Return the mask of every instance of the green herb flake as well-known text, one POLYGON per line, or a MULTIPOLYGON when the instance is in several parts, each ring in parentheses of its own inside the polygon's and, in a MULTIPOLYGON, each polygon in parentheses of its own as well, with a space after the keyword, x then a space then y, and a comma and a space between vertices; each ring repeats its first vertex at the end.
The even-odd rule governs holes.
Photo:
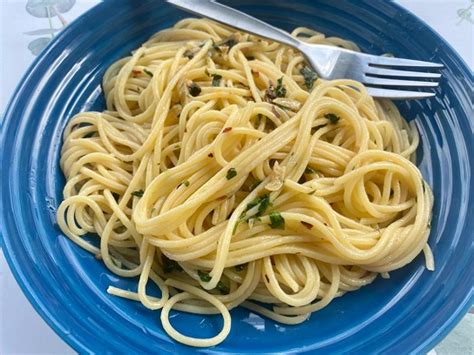
POLYGON ((236 265, 235 268, 236 271, 239 272, 243 271, 246 267, 246 264, 239 264, 241 265, 236 265))
POLYGON ((285 221, 281 214, 277 211, 274 211, 269 214, 270 219, 270 227, 273 229, 284 229, 285 225, 285 221))
POLYGON ((313 35, 309 33, 302 32, 298 34, 298 37, 309 38, 313 36, 313 35))
POLYGON ((256 206, 258 205, 258 212, 256 216, 261 216, 270 205, 270 197, 268 193, 267 193, 262 196, 255 199, 248 203, 244 212, 244 213, 256 206))
POLYGON ((314 81, 318 78, 318 76, 310 67, 306 66, 304 66, 300 71, 304 78, 305 85, 309 91, 310 90, 313 88, 314 81))
POLYGON ((312 168, 308 166, 307 166, 304 171, 305 174, 314 174, 318 173, 318 170, 312 168))
POLYGON ((237 177, 237 172, 235 168, 230 168, 227 172, 226 176, 227 180, 229 180, 235 177, 236 175, 237 177))
POLYGON ((340 117, 335 114, 331 113, 327 113, 329 114, 325 114, 324 117, 329 120, 331 124, 337 124, 340 118, 340 117))
POLYGON ((211 279, 211 275, 210 277, 209 273, 201 271, 202 270, 198 270, 198 275, 202 282, 209 282, 211 279))
POLYGON ((211 74, 212 80, 212 85, 213 87, 217 87, 220 86, 220 81, 221 83, 222 76, 218 74, 211 74))
POLYGON ((221 281, 220 280, 217 284, 216 289, 218 289, 219 290, 221 294, 229 294, 230 290, 228 286, 226 285, 221 281))
POLYGON ((275 89, 275 93, 276 97, 285 97, 287 92, 287 91, 283 84, 283 77, 282 77, 277 80, 277 85, 275 89))
POLYGON ((231 37, 228 37, 217 43, 217 46, 228 46, 229 48, 230 49, 238 43, 238 42, 235 38, 231 37))
POLYGON ((144 73, 151 77, 153 77, 153 73, 145 68, 143 70, 144 73))
POLYGON ((176 270, 177 271, 182 271, 182 269, 180 265, 175 261, 168 258, 164 255, 162 254, 161 258, 162 260, 162 267, 164 272, 166 273, 170 273, 176 270))
POLYGON ((260 218, 269 206, 271 206, 270 197, 268 193, 267 193, 262 196, 256 198, 247 204, 246 208, 240 217, 238 223, 252 219, 259 221, 260 221, 260 218), (253 216, 246 216, 246 212, 255 207, 258 206, 258 212, 253 216))
POLYGON ((201 87, 197 84, 193 82, 188 86, 188 90, 191 96, 195 97, 198 96, 201 92, 201 87))
POLYGON ((144 193, 144 190, 141 189, 139 190, 134 191, 130 194, 137 197, 142 197, 144 193))
POLYGON ((257 216, 261 216, 270 205, 270 197, 268 193, 266 194, 265 194, 261 197, 258 209, 258 213, 257 216))

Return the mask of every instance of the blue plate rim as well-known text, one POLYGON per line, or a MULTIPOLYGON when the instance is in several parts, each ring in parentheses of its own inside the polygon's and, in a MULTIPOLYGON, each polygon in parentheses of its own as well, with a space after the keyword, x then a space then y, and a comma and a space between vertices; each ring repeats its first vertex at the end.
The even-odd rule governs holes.
MULTIPOLYGON (((48 308, 46 303, 37 299, 35 296, 34 290, 29 287, 27 278, 20 275, 21 266, 17 264, 12 251, 7 248, 5 225, 4 220, 3 193, 0 189, 0 233, 0 247, 2 248, 6 261, 17 283, 29 302, 41 317, 57 335, 76 351, 88 353, 92 351, 86 346, 76 337, 71 333, 67 333, 57 324, 58 320, 48 314, 47 310, 48 308)), ((104 1, 94 6, 79 16, 54 38, 40 54, 39 56, 35 58, 21 78, 7 104, 6 109, 0 122, 0 147, 3 148, 5 141, 5 132, 3 128, 4 123, 10 118, 15 103, 19 98, 22 91, 27 84, 36 67, 38 67, 47 55, 58 43, 62 42, 63 37, 67 37, 69 32, 82 25, 85 20, 100 7, 109 1, 104 1)), ((452 314, 442 326, 419 344, 417 348, 413 350, 416 353, 429 351, 444 338, 460 321, 474 303, 474 287, 471 287, 471 292, 466 294, 463 300, 452 314)), ((473 72, 467 63, 454 48, 451 44, 446 41, 433 27, 409 10, 397 3, 390 1, 388 5, 409 16, 421 24, 445 46, 454 54, 452 59, 458 63, 458 69, 471 74, 471 82, 473 72)), ((0 176, 4 176, 4 171, 3 164, 0 164, 0 176)), ((0 163, 4 158, 2 153, 0 153, 0 163)))

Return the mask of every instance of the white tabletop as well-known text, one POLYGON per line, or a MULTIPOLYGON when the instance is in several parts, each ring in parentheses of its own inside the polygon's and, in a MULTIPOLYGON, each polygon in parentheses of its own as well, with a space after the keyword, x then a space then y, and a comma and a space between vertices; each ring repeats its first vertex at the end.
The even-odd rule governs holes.
MULTIPOLYGON (((21 291, 6 263, 3 253, 0 252, 0 354, 71 354, 75 352, 62 339, 53 332, 34 310, 21 291)), ((32 51, 39 50, 41 44, 39 38, 48 38, 51 28, 60 30, 64 24, 56 17, 50 25, 47 19, 32 17, 25 9, 26 0, 0 0, 0 116, 9 98, 21 76, 33 59, 32 51)), ((423 19, 441 34, 461 55, 472 69, 474 68, 474 0, 398 0, 398 2, 423 19)), ((447 338, 434 349, 430 354, 474 354, 474 314, 469 313, 447 338)), ((67 13, 63 14, 64 22, 69 22, 99 2, 99 0, 76 0, 74 5, 67 13)))

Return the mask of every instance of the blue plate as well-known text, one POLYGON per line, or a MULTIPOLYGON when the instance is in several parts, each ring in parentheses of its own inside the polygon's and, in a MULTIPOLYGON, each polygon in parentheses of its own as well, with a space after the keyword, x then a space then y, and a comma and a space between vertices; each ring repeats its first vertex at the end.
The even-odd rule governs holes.
MULTIPOLYGON (((418 165, 435 192, 433 228, 429 241, 436 260, 436 272, 427 272, 422 256, 403 269, 392 273, 389 280, 378 279, 371 285, 337 299, 323 310, 312 315, 309 321, 297 326, 284 326, 242 309, 232 310, 232 333, 220 346, 199 351, 211 353, 245 353, 307 351, 381 353, 427 352, 450 331, 473 303, 473 243, 474 217, 473 171, 474 155, 473 141, 472 74, 452 48, 424 23, 392 2, 380 0, 344 1, 267 1, 257 6, 250 0, 237 0, 228 3, 287 30, 297 26, 305 26, 355 41, 365 51, 377 54, 391 52, 397 56, 440 62, 446 66, 442 83, 434 99, 398 103, 400 110, 409 120, 416 119, 421 133, 418 165)), ((69 241, 55 224, 55 210, 62 198, 64 179, 58 165, 62 132, 69 119, 77 112, 93 109, 102 109, 104 105, 100 83, 103 73, 110 64, 141 44, 154 32, 170 26, 187 15, 157 0, 141 1, 114 0, 101 3, 66 28, 37 59, 25 75, 14 95, 4 118, 1 146, 1 225, 6 258, 19 284, 38 312, 62 338, 79 352, 158 352, 162 354, 196 351, 168 339, 161 326, 158 312, 149 311, 138 303, 110 296, 105 291, 109 285, 136 288, 136 281, 117 278, 92 256, 69 241)), ((219 317, 204 317, 174 312, 171 321, 178 329, 195 336, 209 336, 218 332, 222 323, 219 317)))

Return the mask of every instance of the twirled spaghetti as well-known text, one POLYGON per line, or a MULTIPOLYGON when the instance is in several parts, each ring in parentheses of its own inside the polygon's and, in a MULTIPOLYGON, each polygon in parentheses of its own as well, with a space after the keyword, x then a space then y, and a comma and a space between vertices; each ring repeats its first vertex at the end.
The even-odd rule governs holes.
MULTIPOLYGON (((67 182, 57 216, 60 227, 72 240, 101 259, 112 272, 124 277, 139 277, 137 292, 109 287, 111 294, 139 301, 148 309, 161 309, 161 321, 166 332, 181 343, 197 346, 211 346, 223 341, 230 330, 230 309, 241 305, 282 323, 301 324, 311 313, 328 305, 333 298, 371 283, 379 273, 386 278, 390 271, 403 267, 424 250, 428 269, 434 269, 433 257, 427 244, 433 199, 431 191, 413 162, 418 140, 417 130, 413 124, 408 125, 390 101, 372 99, 362 84, 348 80, 325 81, 317 78, 300 53, 292 49, 242 33, 206 20, 186 19, 156 34, 129 57, 116 61, 105 74, 103 84, 107 105, 105 112, 86 112, 76 115, 65 128, 61 164, 67 182), (209 339, 190 338, 176 331, 169 322, 168 313, 171 308, 198 314, 222 314, 225 326, 218 335, 209 339), (146 286, 150 280, 161 289, 161 299, 147 295, 146 286), (82 237, 89 232, 100 236, 100 247, 96 247, 82 237)), ((338 45, 357 50, 355 44, 299 27, 292 34, 308 42, 338 45)))

